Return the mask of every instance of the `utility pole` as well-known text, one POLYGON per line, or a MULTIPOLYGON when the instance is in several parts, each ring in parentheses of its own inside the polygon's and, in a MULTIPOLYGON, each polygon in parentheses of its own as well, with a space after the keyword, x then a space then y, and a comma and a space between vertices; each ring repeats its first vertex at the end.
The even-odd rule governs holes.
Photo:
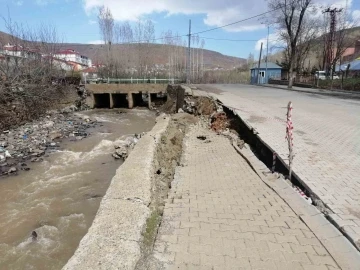
POLYGON ((267 41, 267 50, 266 61, 266 65, 265 78, 267 78, 266 81, 267 84, 269 80, 269 77, 267 73, 268 69, 268 63, 269 47, 269 27, 270 27, 268 24, 268 28, 267 41))
POLYGON ((258 85, 260 82, 260 75, 259 77, 260 72, 260 68, 262 53, 263 43, 262 41, 261 46, 259 58, 258 65, 257 80, 258 85))
POLYGON ((187 59, 188 57, 187 66, 187 78, 186 80, 187 84, 190 84, 190 76, 191 60, 191 20, 189 20, 189 26, 188 43, 188 52, 187 59))
POLYGON ((326 42, 325 59, 325 70, 328 75, 329 73, 332 79, 333 72, 333 68, 332 64, 333 58, 333 52, 335 40, 336 22, 336 13, 342 12, 343 9, 333 8, 328 8, 323 11, 323 13, 329 13, 330 15, 330 31, 326 42))

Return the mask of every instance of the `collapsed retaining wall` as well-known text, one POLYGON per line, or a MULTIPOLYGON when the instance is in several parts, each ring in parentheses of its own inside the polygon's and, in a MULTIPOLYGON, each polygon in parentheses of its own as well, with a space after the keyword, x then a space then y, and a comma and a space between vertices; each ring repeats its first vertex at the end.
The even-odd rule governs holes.
POLYGON ((140 140, 132 151, 130 155, 118 170, 112 181, 106 194, 102 200, 98 211, 93 223, 88 232, 81 241, 78 248, 73 256, 63 268, 63 270, 67 270, 74 269, 78 270, 99 269, 134 269, 141 256, 142 234, 146 225, 147 220, 152 212, 149 207, 151 200, 152 192, 152 178, 155 172, 154 162, 156 150, 162 136, 168 127, 170 118, 163 116, 157 117, 157 122, 153 129, 144 136, 140 140))

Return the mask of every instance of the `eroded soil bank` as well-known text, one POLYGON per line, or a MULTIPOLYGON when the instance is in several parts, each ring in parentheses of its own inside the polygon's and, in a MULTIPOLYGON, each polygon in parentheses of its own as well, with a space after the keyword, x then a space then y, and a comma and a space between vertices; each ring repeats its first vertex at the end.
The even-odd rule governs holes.
MULTIPOLYGON (((17 176, 14 172, 0 180, 0 269, 60 269, 73 254, 81 239, 90 227, 98 209, 101 199, 105 193, 116 170, 123 161, 113 159, 114 147, 113 142, 121 138, 125 139, 128 135, 151 130, 155 122, 155 114, 145 109, 134 109, 132 110, 97 110, 84 112, 77 116, 86 125, 81 131, 86 132, 88 136, 82 136, 78 133, 67 138, 59 137, 50 142, 40 160, 36 162, 25 162, 32 170, 21 172, 17 176), (36 231, 38 236, 36 242, 31 238, 32 231, 36 231)), ((64 118, 64 125, 50 119, 43 120, 55 122, 47 124, 67 130, 68 125, 74 124, 74 120, 70 114, 64 118)), ((45 127, 47 135, 53 132, 49 127, 45 127)), ((78 132, 69 128, 69 133, 78 132)), ((6 162, 16 162, 8 158, 6 162)), ((22 137, 17 139, 27 141, 22 137)), ((13 151, 21 154, 20 150, 13 151)))

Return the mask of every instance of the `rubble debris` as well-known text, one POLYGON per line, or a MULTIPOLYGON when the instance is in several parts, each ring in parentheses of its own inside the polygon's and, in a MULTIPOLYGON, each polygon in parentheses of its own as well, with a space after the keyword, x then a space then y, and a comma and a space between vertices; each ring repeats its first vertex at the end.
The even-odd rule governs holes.
POLYGON ((87 110, 91 109, 89 105, 87 104, 86 100, 89 94, 88 93, 85 87, 86 86, 80 86, 76 88, 77 90, 78 97, 75 102, 75 107, 77 111, 80 111, 87 110))
POLYGON ((114 142, 115 153, 112 154, 112 156, 116 159, 121 159, 125 160, 129 155, 131 151, 135 146, 139 140, 144 134, 145 136, 145 132, 144 132, 140 134, 135 134, 132 136, 127 137, 125 140, 118 140, 114 142))
POLYGON ((8 171, 9 175, 11 173, 13 173, 17 171, 17 168, 15 167, 11 167, 8 171))
POLYGON ((211 129, 216 132, 219 133, 225 130, 230 126, 230 122, 225 112, 216 112, 218 113, 213 113, 211 116, 210 122, 211 124, 211 129))
POLYGON ((66 109, 48 111, 45 116, 33 121, 9 130, 0 131, 0 177, 9 175, 9 170, 14 171, 13 168, 17 171, 27 171, 31 169, 29 167, 23 168, 26 160, 30 160, 32 162, 41 162, 47 150, 59 147, 59 141, 63 139, 78 136, 78 139, 82 139, 88 136, 86 129, 97 126, 97 121, 92 119, 88 116, 77 113, 68 114, 66 109))
POLYGON ((189 113, 189 114, 200 115, 209 115, 209 116, 213 113, 217 111, 217 107, 216 102, 212 99, 208 97, 198 97, 186 96, 184 102, 183 111, 189 113))

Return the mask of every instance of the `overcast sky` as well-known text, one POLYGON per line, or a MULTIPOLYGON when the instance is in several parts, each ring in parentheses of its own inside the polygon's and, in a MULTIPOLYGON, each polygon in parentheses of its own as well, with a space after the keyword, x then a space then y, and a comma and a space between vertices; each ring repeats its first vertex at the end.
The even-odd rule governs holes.
MULTIPOLYGON (((127 21, 134 22, 139 19, 150 19, 155 23, 156 37, 160 36, 163 31, 171 30, 182 35, 188 34, 188 19, 192 19, 192 32, 197 32, 220 26, 251 17, 267 11, 267 0, 140 0, 0 0, 0 12, 1 16, 7 16, 7 6, 13 20, 23 23, 31 27, 43 23, 55 25, 66 42, 73 42, 84 43, 99 42, 100 37, 96 19, 96 11, 101 4, 110 8, 116 21, 127 21)), ((221 29, 200 34, 206 39, 205 48, 218 51, 224 54, 246 58, 250 52, 257 56, 260 42, 265 41, 267 34, 266 17, 262 16, 221 29), (214 40, 213 39, 247 40, 245 41, 236 41, 214 40)), ((360 19, 360 0, 314 0, 324 8, 329 6, 348 7, 349 14, 360 19)), ((274 29, 270 27, 270 41, 275 40, 276 36, 274 29)), ((0 24, 0 31, 6 31, 4 23, 1 19, 0 24)))

